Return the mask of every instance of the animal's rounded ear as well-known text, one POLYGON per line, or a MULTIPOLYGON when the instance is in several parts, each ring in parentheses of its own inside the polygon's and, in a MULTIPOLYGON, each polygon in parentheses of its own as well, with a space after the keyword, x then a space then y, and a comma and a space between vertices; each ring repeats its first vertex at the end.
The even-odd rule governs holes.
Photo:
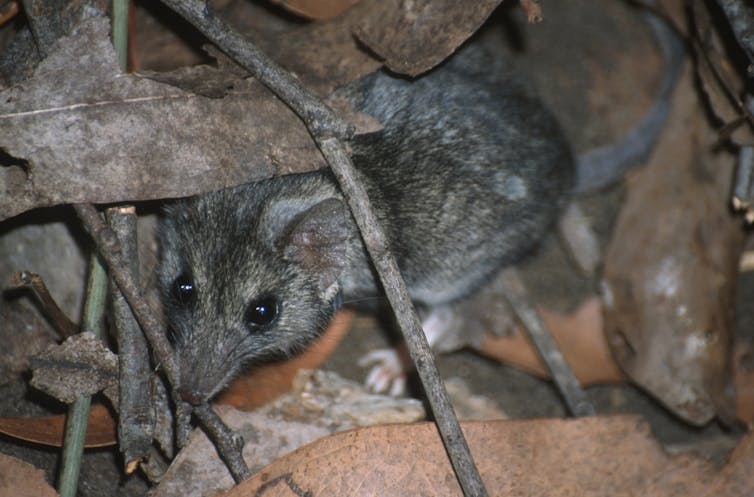
POLYGON ((293 217, 284 229, 277 243, 278 248, 286 259, 295 261, 320 274, 321 291, 324 291, 337 281, 341 271, 347 263, 347 246, 349 238, 353 235, 354 226, 347 208, 341 200, 334 198, 328 198, 310 207, 293 217))

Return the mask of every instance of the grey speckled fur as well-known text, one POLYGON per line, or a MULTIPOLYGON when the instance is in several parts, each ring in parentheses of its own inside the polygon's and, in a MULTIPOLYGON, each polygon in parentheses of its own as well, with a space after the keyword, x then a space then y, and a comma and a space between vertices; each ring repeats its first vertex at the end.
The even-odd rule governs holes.
MULTIPOLYGON (((413 82, 377 72, 342 90, 359 110, 375 116, 385 126, 381 131, 357 137, 352 143, 354 164, 361 175, 414 300, 426 308, 444 304, 474 292, 500 268, 519 259, 537 243, 552 224, 572 183, 571 153, 554 118, 539 103, 484 62, 484 56, 469 48, 441 67, 413 82)), ((178 202, 167 209, 161 227, 161 262, 159 276, 181 369, 181 391, 194 400, 210 398, 245 366, 268 357, 298 352, 319 335, 327 324, 341 295, 346 303, 372 298, 380 293, 359 234, 333 178, 326 170, 312 173, 279 177, 178 202), (277 298, 279 317, 267 327, 250 327, 244 318, 248 303, 265 295, 277 298), (188 274, 193 282, 195 299, 188 306, 172 297, 175 279, 188 274)))

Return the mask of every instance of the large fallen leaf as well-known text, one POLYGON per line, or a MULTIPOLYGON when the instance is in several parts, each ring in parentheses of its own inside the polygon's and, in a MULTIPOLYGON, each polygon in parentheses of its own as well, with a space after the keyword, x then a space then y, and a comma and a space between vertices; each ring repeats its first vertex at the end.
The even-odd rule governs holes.
POLYGON ((744 423, 751 424, 754 420, 754 369, 752 366, 754 359, 754 344, 746 340, 737 340, 734 349, 734 357, 733 362, 735 383, 736 401, 736 418, 744 423))
MULTIPOLYGON (((647 495, 661 497, 699 495, 710 488, 713 481, 732 489, 732 482, 721 481, 718 470, 705 461, 683 456, 669 457, 651 437, 647 425, 632 415, 573 419, 508 420, 498 421, 463 422, 462 426, 479 469, 490 495, 507 497, 541 495, 551 496, 612 497, 647 495)), ((331 497, 361 495, 377 496, 462 495, 434 424, 420 423, 407 425, 382 425, 339 433, 305 446, 271 464, 223 496, 230 497, 264 496, 277 497, 300 495, 331 497)), ((754 482, 740 476, 735 482, 743 493, 729 493, 716 495, 745 495, 754 492, 754 482)))
MULTIPOLYGON (((0 432, 11 437, 39 444, 59 447, 62 446, 66 415, 54 415, 56 416, 32 417, 28 418, 20 417, 6 417, 0 418, 0 432)), ((116 423, 109 411, 105 406, 97 404, 92 406, 90 410, 86 438, 84 443, 87 448, 101 447, 113 445, 117 442, 116 423)))
POLYGON ((605 332, 615 358, 629 377, 688 423, 699 425, 709 422, 716 414, 730 420, 733 416, 731 377, 731 350, 735 283, 743 235, 740 225, 730 214, 727 203, 734 159, 705 150, 715 138, 699 105, 689 70, 678 85, 669 122, 647 167, 630 178, 627 184, 629 192, 607 251, 604 273, 605 332))
MULTIPOLYGON (((38 66, 32 78, 0 93, 0 148, 17 159, 14 166, 0 168, 0 186, 5 193, 0 199, 0 218, 6 218, 33 207, 69 202, 104 202, 182 196, 256 180, 278 173, 315 169, 324 163, 301 121, 281 102, 254 80, 236 78, 226 85, 224 98, 208 98, 165 84, 120 72, 109 36, 109 25, 106 17, 84 21, 72 36, 60 39, 54 52, 38 66)), ((203 77, 208 80, 214 71, 207 68, 203 77)))
POLYGON ((31 465, 18 459, 0 453, 0 496, 27 497, 55 497, 59 494, 47 483, 42 470, 38 469, 31 465))

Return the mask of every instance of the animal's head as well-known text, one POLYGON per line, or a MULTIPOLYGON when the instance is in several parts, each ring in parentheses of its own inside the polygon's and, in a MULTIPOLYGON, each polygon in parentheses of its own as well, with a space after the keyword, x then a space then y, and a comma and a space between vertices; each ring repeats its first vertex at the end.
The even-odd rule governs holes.
POLYGON ((291 183, 278 179, 214 193, 176 203, 167 208, 160 228, 161 256, 159 279, 171 339, 177 354, 180 371, 179 392, 186 401, 195 404, 209 400, 245 367, 268 359, 289 356, 302 350, 325 329, 337 305, 340 289, 338 279, 346 260, 346 241, 350 230, 345 207, 338 198, 301 198, 282 186, 270 187, 269 182, 291 183))

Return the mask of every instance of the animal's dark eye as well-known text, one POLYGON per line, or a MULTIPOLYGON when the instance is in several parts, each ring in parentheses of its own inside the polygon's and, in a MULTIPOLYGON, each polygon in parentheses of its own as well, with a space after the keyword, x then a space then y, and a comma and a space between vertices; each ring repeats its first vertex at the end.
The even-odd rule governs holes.
POLYGON ((276 299, 270 295, 262 298, 251 301, 248 306, 245 313, 245 321, 248 327, 253 330, 266 326, 274 322, 278 315, 278 304, 276 299))
POLYGON ((193 305, 195 298, 196 291, 194 281, 188 273, 184 272, 175 279, 172 286, 172 294, 175 300, 182 305, 188 307, 193 305))

